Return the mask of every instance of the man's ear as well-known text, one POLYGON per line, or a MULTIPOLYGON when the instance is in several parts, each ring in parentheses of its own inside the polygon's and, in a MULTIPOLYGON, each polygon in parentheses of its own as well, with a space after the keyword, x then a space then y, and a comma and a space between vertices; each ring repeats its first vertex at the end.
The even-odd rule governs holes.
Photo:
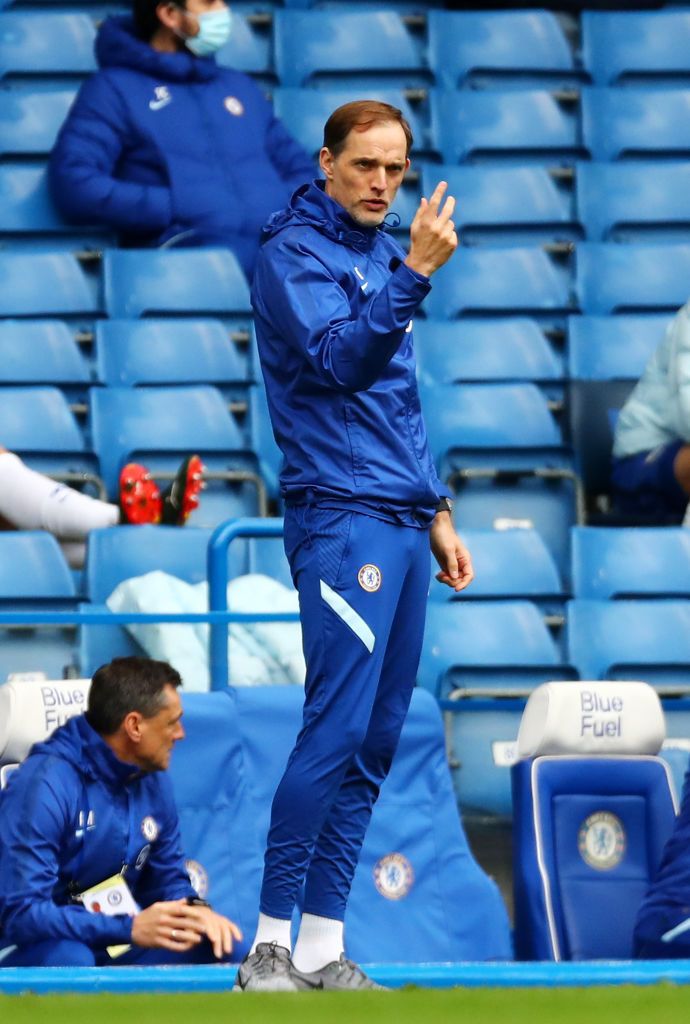
POLYGON ((137 744, 141 738, 142 732, 141 728, 143 717, 139 711, 131 711, 125 717, 122 723, 122 727, 130 741, 137 744))
POLYGON ((167 0, 167 2, 161 2, 156 7, 156 14, 160 23, 165 27, 171 29, 178 29, 183 13, 177 5, 167 0))
POLYGON ((333 165, 334 157, 328 147, 324 147, 320 150, 319 159, 319 164, 324 173, 325 177, 329 180, 331 180, 333 176, 333 165))

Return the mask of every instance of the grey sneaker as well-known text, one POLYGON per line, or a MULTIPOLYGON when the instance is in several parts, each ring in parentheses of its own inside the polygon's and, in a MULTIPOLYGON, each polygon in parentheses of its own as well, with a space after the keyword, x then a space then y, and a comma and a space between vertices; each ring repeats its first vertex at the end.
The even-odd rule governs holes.
POLYGON ((273 943, 259 943, 256 948, 255 952, 245 957, 238 970, 233 991, 298 991, 324 987, 317 978, 311 981, 311 976, 302 975, 293 966, 288 949, 273 943))
POLYGON ((385 986, 380 985, 367 976, 363 970, 351 960, 347 959, 344 952, 337 961, 330 962, 318 971, 302 974, 302 979, 310 979, 314 988, 320 980, 323 990, 386 990, 385 986))

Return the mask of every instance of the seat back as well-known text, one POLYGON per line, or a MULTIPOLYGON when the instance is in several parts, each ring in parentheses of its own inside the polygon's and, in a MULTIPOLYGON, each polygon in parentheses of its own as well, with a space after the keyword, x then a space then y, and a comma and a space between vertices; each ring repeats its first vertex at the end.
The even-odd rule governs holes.
POLYGON ((14 252, 0 252, 0 316, 49 316, 95 314, 100 307, 94 282, 88 279, 75 256, 66 252, 14 252))
POLYGON ((28 601, 32 603, 42 602, 61 603, 74 601, 76 597, 74 581, 57 541, 51 533, 36 531, 14 531, 0 532, 0 604, 5 605, 28 601))
POLYGON ((533 692, 525 709, 518 737, 518 762, 512 769, 514 830, 513 841, 516 953, 519 959, 553 960, 628 959, 632 954, 632 933, 636 913, 660 860, 663 847, 673 827, 676 805, 670 770, 657 755, 665 734, 663 714, 655 692, 643 683, 549 683, 533 692))
POLYGON ((594 242, 611 240, 622 241, 686 238, 690 224, 690 200, 686 186, 690 165, 686 162, 673 163, 659 160, 610 163, 578 163, 576 177, 576 201, 578 220, 585 226, 587 238, 594 242))
POLYGON ((7 319, 0 323, 0 384, 45 384, 87 385, 91 378, 86 362, 72 334, 64 322, 57 320, 24 321, 7 319))
POLYGON ((499 84, 508 79, 516 79, 520 84, 555 76, 557 81, 567 80, 576 70, 573 54, 558 20, 552 12, 543 10, 490 11, 466 11, 452 12, 433 10, 428 15, 429 61, 437 84, 450 89, 476 82, 499 84))
POLYGON ((576 250, 576 266, 575 283, 580 309, 587 314, 605 314, 648 311, 657 312, 664 310, 675 311, 687 300, 687 284, 690 274, 690 245, 666 243, 650 244, 632 243, 624 246, 611 243, 578 243, 576 250))
POLYGON ((75 88, 55 85, 49 88, 23 86, 3 91, 0 106, 0 153, 4 156, 48 156, 55 142, 59 130, 76 95, 75 88))
POLYGON ((690 14, 684 10, 642 11, 582 11, 581 23, 583 60, 596 85, 611 85, 640 80, 655 83, 669 80, 690 81, 690 14))
POLYGON ((94 19, 84 13, 42 10, 38 11, 8 11, 0 14, 0 78, 12 75, 31 76, 85 76, 97 70, 94 49, 96 27, 94 19))
POLYGON ((572 573, 574 595, 579 598, 592 599, 670 597, 690 598, 690 539, 687 529, 680 527, 612 528, 587 526, 572 528, 572 573))
POLYGON ((581 117, 583 146, 594 160, 601 161, 646 157, 688 157, 690 153, 690 89, 646 89, 631 87, 623 89, 584 87, 581 91, 581 117))

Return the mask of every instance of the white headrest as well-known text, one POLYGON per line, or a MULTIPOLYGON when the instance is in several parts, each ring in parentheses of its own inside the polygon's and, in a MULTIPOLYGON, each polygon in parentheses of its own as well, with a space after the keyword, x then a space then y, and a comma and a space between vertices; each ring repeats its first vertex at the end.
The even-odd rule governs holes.
POLYGON ((56 680, 24 679, 10 681, 0 686, 0 763, 19 762, 23 760, 34 743, 47 738, 57 727, 86 709, 90 679, 56 680))
POLYGON ((657 692, 648 683, 628 681, 562 681, 543 684, 532 692, 523 713, 518 734, 518 760, 544 754, 658 754, 665 737, 665 721, 657 692))

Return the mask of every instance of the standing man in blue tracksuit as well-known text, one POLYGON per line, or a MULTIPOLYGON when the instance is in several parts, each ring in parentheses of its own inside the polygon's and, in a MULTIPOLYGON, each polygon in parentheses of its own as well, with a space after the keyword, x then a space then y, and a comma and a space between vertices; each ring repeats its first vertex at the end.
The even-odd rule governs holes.
POLYGON ((177 691, 182 679, 168 663, 133 657, 117 659, 97 670, 91 684, 86 713, 72 718, 45 742, 36 745, 0 795, 0 966, 103 966, 108 964, 197 963, 229 958, 242 936, 237 927, 197 896, 187 876, 171 784, 166 774, 174 744, 184 736, 181 705, 177 691))
POLYGON ((413 223, 408 256, 383 230, 383 221, 409 165, 411 130, 398 109, 372 100, 338 107, 326 124, 320 162, 325 179, 299 188, 286 210, 273 216, 266 227, 253 288, 256 332, 274 432, 285 459, 280 482, 286 504, 285 545, 299 597, 307 671, 303 725, 274 798, 256 939, 237 976, 241 989, 370 988, 375 984, 344 955, 343 920, 353 876, 374 802, 391 764, 414 684, 423 635, 431 548, 440 565, 439 579, 459 591, 473 579, 470 556, 453 529, 448 491, 438 481, 427 442, 416 385, 411 320, 430 288, 429 277, 451 257, 457 245, 450 197, 442 204, 445 182, 421 203, 413 223), (291 952, 290 923, 297 896, 304 883, 303 917, 295 950, 291 952))

